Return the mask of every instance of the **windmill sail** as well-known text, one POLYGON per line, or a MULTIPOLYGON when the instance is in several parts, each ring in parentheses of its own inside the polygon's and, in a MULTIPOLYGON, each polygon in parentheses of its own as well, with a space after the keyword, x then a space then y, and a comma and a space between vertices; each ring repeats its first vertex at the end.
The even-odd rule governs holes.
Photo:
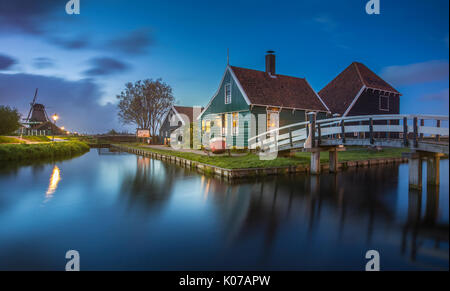
POLYGON ((30 109, 26 119, 26 122, 29 122, 31 113, 32 113, 34 105, 35 105, 37 97, 38 92, 38 88, 36 88, 36 89, 33 100, 30 104, 30 109))

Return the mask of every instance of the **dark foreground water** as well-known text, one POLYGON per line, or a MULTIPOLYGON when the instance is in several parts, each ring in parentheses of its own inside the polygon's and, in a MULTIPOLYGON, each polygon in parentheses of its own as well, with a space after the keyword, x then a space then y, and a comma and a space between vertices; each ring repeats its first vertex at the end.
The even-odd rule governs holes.
POLYGON ((408 190, 408 165, 369 168, 343 172, 337 175, 278 177, 232 184, 203 176, 185 169, 159 161, 128 154, 111 153, 107 150, 93 150, 86 155, 69 161, 31 166, 0 165, 0 270, 65 270, 65 252, 76 249, 80 254, 82 270, 194 270, 198 269, 221 270, 251 269, 266 270, 365 270, 365 252, 372 249, 379 251, 381 259, 381 268, 385 270, 449 269, 449 202, 448 161, 441 161, 441 187, 426 189, 421 193, 408 190))

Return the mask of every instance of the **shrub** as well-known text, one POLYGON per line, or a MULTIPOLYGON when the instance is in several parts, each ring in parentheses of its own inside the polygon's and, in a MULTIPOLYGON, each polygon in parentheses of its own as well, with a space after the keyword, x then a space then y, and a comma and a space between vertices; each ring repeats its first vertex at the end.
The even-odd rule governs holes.
POLYGON ((68 142, 49 143, 41 144, 0 144, 0 161, 5 161, 22 160, 26 159, 29 160, 47 158, 74 157, 72 156, 80 155, 88 151, 89 151, 89 146, 83 142, 75 141, 68 142))
POLYGON ((0 106, 0 135, 5 135, 10 134, 14 132, 20 128, 20 115, 17 110, 18 109, 13 109, 8 106, 0 106))

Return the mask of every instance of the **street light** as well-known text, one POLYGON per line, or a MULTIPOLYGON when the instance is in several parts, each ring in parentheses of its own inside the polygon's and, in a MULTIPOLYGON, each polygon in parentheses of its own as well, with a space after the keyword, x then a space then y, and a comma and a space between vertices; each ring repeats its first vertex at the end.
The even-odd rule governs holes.
MULTIPOLYGON (((56 126, 56 122, 59 118, 59 116, 55 113, 56 114, 52 115, 52 119, 54 120, 55 128, 56 126)), ((52 141, 54 142, 54 139, 55 133, 52 129, 53 135, 52 141)))

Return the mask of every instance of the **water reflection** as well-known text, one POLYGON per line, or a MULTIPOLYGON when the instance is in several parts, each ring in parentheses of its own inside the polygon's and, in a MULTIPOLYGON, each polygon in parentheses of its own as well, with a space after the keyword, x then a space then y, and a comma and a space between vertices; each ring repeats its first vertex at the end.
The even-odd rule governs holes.
POLYGON ((60 170, 56 164, 53 168, 49 183, 48 188, 45 195, 46 199, 47 200, 51 199, 56 190, 61 179, 60 174, 60 170))
MULTIPOLYGON (((60 254, 69 249, 77 249, 89 256, 83 265, 84 270, 114 269, 119 270, 250 270, 285 270, 346 269, 361 270, 365 267, 364 253, 370 249, 377 249, 382 255, 383 269, 448 269, 448 180, 441 178, 441 188, 429 187, 421 193, 408 190, 408 165, 362 168, 318 176, 297 175, 293 176, 268 177, 252 180, 231 182, 205 176, 179 166, 145 157, 119 153, 110 154, 104 149, 92 151, 85 156, 68 162, 43 165, 43 171, 34 171, 32 167, 23 167, 14 175, 0 173, 0 189, 9 189, 0 193, 0 269, 23 269, 23 265, 52 269, 62 269, 60 254), (57 196, 41 210, 42 191, 47 188, 48 197, 57 196), (24 249, 38 250, 40 256, 29 255, 24 249), (58 184, 63 174, 64 185, 58 184)), ((448 161, 441 161, 441 175, 448 175, 448 161)))
POLYGON ((122 183, 120 193, 121 196, 129 207, 135 207, 145 211, 160 211, 164 205, 169 200, 174 179, 178 175, 175 173, 181 169, 151 159, 147 157, 137 156, 136 159, 136 167, 135 171, 130 171, 125 174, 122 183))
POLYGON ((418 255, 420 253, 446 260, 448 261, 449 223, 438 223, 439 205, 439 186, 427 186, 425 212, 422 216, 423 192, 415 190, 409 190, 408 209, 408 217, 403 229, 401 251, 403 255, 409 255, 410 260, 415 262, 421 259, 418 255), (448 244, 444 246, 441 244, 448 244))
MULTIPOLYGON (((211 197, 218 210, 229 244, 239 244, 256 233, 262 234, 264 246, 261 255, 261 262, 269 261, 272 255, 272 250, 284 226, 294 220, 305 228, 304 240, 310 247, 324 229, 328 229, 327 244, 339 245, 349 235, 345 233, 347 227, 351 231, 358 227, 358 237, 365 237, 365 243, 368 247, 378 242, 374 241, 375 235, 381 232, 388 236, 396 232, 396 219, 397 199, 392 195, 398 186, 398 167, 394 166, 382 167, 351 171, 334 175, 278 177, 278 178, 228 185, 213 178, 202 178, 202 190, 206 197, 211 197)), ((430 239, 435 242, 435 250, 439 249, 440 259, 448 258, 448 249, 439 248, 440 241, 448 245, 448 224, 436 225, 439 207, 439 188, 428 186, 425 213, 422 220, 421 209, 421 192, 409 191, 408 214, 407 222, 403 230, 402 245, 397 251, 403 255, 407 248, 406 238, 411 235, 411 259, 416 260, 417 248, 423 244, 423 240, 430 239)))

